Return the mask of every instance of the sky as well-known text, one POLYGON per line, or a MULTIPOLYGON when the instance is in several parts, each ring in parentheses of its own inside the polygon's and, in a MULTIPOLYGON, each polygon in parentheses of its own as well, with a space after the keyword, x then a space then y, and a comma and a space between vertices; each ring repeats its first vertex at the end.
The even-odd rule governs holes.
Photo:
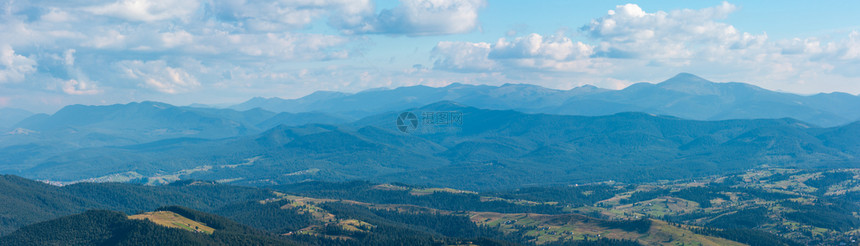
POLYGON ((638 82, 659 82, 685 71, 713 81, 750 83, 767 89, 802 94, 837 92, 860 93, 860 18, 855 17, 860 1, 580 1, 558 0, 526 1, 442 0, 287 0, 264 1, 226 0, 2 0, 0 16, 0 106, 26 109, 35 112, 52 112, 68 104, 102 105, 147 100, 183 105, 197 103, 228 106, 255 97, 297 98, 319 90, 353 92, 382 87, 391 88, 416 85, 443 86, 453 83, 500 85, 507 83, 526 83, 564 90, 588 84, 617 90, 638 82))

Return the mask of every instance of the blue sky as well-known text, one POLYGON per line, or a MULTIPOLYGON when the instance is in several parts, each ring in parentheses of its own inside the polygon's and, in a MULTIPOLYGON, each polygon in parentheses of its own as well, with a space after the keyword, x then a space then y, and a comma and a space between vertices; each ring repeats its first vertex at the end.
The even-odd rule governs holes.
POLYGON ((237 103, 255 96, 295 98, 320 90, 355 92, 371 88, 419 85, 442 86, 455 82, 477 84, 529 83, 557 89, 567 89, 588 84, 617 90, 640 81, 659 82, 681 72, 690 72, 714 81, 737 81, 751 83, 768 89, 807 94, 838 91, 860 94, 860 18, 855 17, 859 1, 779 1, 623 1, 341 0, 244 1, 238 0, 80 0, 8 1, 3 2, 0 17, 0 107, 13 107, 48 113, 68 104, 107 104, 152 100, 181 105, 193 103, 218 104, 237 103))

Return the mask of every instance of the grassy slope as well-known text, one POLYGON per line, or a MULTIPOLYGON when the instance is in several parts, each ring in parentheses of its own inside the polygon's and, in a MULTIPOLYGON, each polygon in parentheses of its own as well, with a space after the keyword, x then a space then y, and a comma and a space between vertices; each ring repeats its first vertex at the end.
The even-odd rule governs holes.
POLYGON ((153 212, 148 212, 141 214, 128 216, 129 219, 148 220, 159 225, 167 227, 183 229, 194 232, 200 232, 208 234, 214 233, 215 229, 208 226, 200 222, 195 221, 170 211, 157 211, 153 212))

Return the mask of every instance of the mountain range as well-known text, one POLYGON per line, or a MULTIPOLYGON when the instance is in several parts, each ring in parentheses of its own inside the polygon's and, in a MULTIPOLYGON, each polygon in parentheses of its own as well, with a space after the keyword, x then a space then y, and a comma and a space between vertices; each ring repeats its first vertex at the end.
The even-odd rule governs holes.
POLYGON ((321 112, 346 118, 357 119, 383 112, 418 107, 440 101, 452 101, 475 107, 489 109, 510 109, 524 112, 572 115, 608 115, 623 112, 642 112, 698 120, 750 119, 769 118, 793 118, 813 124, 826 127, 846 124, 860 119, 860 96, 843 93, 822 93, 808 96, 771 91, 749 84, 735 82, 725 83, 715 83, 688 73, 681 73, 665 81, 656 84, 641 82, 620 90, 603 89, 592 86, 584 86, 566 90, 549 89, 535 85, 521 84, 507 84, 500 86, 454 84, 444 87, 415 86, 392 89, 373 89, 353 94, 347 93, 322 91, 297 99, 265 98, 255 98, 230 108, 240 110, 260 108, 275 112, 321 112))
POLYGON ((209 108, 181 107, 159 102, 144 101, 144 102, 103 106, 71 105, 63 108, 52 115, 42 114, 35 114, 12 125, 13 130, 5 132, 0 138, 0 146, 17 145, 25 143, 76 148, 102 146, 137 144, 166 139, 187 137, 213 139, 255 134, 278 125, 296 126, 311 123, 321 123, 336 124, 345 123, 346 120, 321 113, 276 113, 257 108, 243 111, 209 108))
POLYGON ((456 112, 462 114, 462 122, 449 125, 422 125, 413 132, 402 133, 395 123, 398 112, 373 115, 346 125, 311 124, 299 126, 280 125, 261 133, 219 139, 175 138, 140 144, 83 148, 60 152, 28 155, 26 159, 13 160, 20 146, 10 146, 0 150, 8 154, 7 161, 21 164, 3 171, 39 179, 70 181, 115 175, 141 182, 187 178, 214 180, 254 186, 290 183, 306 180, 339 181, 357 179, 403 182, 473 189, 488 189, 563 183, 582 183, 617 180, 630 182, 685 178, 734 172, 756 167, 843 167, 857 164, 860 153, 860 129, 860 123, 828 128, 817 127, 794 119, 774 119, 699 121, 641 113, 622 113, 606 116, 577 116, 523 113, 518 111, 478 109, 453 102, 441 102, 407 110, 421 115, 425 112, 456 112))
POLYGON ((405 182, 475 189, 485 189, 559 183, 579 183, 615 180, 634 181, 685 178, 763 167, 842 167, 857 164, 860 153, 860 123, 847 123, 860 112, 851 109, 859 97, 840 93, 805 96, 769 91, 748 84, 711 82, 689 74, 681 74, 659 84, 639 83, 622 90, 607 90, 586 86, 565 91, 527 85, 480 86, 457 84, 439 88, 417 86, 386 90, 372 90, 354 94, 321 92, 293 100, 255 98, 232 109, 181 107, 155 101, 103 106, 70 105, 51 115, 35 114, 15 124, 13 130, 0 135, 0 172, 32 178, 64 182, 95 181, 129 181, 155 184, 188 178, 208 179, 247 185, 283 184, 308 180, 340 181, 358 179, 405 182), (395 123, 402 112, 414 112, 420 127, 405 133, 395 123), (442 113, 443 125, 433 121, 434 113, 442 113))

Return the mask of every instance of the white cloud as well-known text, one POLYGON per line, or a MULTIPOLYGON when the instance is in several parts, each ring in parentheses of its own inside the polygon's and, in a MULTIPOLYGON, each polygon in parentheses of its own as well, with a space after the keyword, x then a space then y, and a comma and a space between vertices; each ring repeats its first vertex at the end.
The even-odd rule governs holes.
POLYGON ((659 11, 652 13, 645 12, 636 4, 618 5, 615 10, 609 10, 607 15, 593 20, 581 28, 586 35, 599 43, 597 51, 599 55, 612 58, 625 58, 654 59, 664 63, 674 60, 681 60, 681 64, 686 64, 685 60, 701 57, 702 52, 729 52, 733 49, 742 49, 761 44, 767 39, 766 35, 756 35, 740 32, 733 26, 715 20, 724 18, 730 13, 737 9, 734 5, 724 2, 718 6, 696 10, 685 9, 668 12, 659 11))
POLYGON ((111 29, 106 31, 107 32, 97 34, 88 41, 80 45, 87 46, 101 49, 108 48, 124 48, 127 40, 127 36, 123 34, 116 30, 111 29))
POLYGON ((482 72, 495 70, 499 71, 511 69, 533 69, 551 71, 593 72, 594 62, 589 58, 594 52, 594 47, 580 42, 574 42, 563 34, 551 35, 546 37, 533 33, 526 36, 516 38, 510 41, 505 38, 501 38, 494 44, 485 43, 457 42, 439 42, 432 52, 436 58, 434 69, 467 72, 482 72))
POLYGON ((370 0, 287 0, 265 1, 226 0, 211 2, 209 7, 219 20, 226 23, 232 23, 252 31, 272 31, 302 28, 316 20, 328 15, 333 23, 340 25, 356 25, 363 21, 365 16, 373 15, 374 5, 370 0))
POLYGON ((75 80, 76 79, 71 79, 63 82, 62 87, 62 91, 67 94, 72 95, 91 95, 100 94, 103 90, 98 89, 96 85, 88 82, 75 80))
POLYGON ((36 61, 27 57, 15 53, 11 46, 7 44, 0 45, 0 83, 9 82, 18 82, 23 80, 29 74, 36 72, 36 61))
POLYGON ((438 69, 465 72, 484 72, 492 70, 495 66, 495 62, 487 58, 491 51, 491 45, 488 43, 454 42, 443 41, 438 43, 432 52, 436 58, 434 65, 434 69, 438 69))
POLYGON ((60 23, 74 21, 76 17, 74 17, 66 11, 61 10, 57 8, 50 8, 49 12, 41 16, 40 19, 44 21, 60 23))
POLYGON ((74 49, 67 49, 63 54, 63 61, 66 66, 74 66, 75 59, 74 54, 77 51, 74 49))
POLYGON ((852 31, 849 35, 848 39, 837 42, 829 43, 825 48, 826 51, 840 59, 845 60, 860 60, 860 32, 856 31, 852 31))
POLYGON ((471 32, 479 26, 478 19, 478 10, 487 5, 483 0, 400 0, 401 4, 393 9, 385 9, 375 16, 367 16, 364 20, 354 19, 350 21, 342 21, 333 23, 347 33, 354 34, 369 33, 416 36, 454 34, 471 32))
POLYGON ((217 53, 233 53, 255 57, 269 57, 284 60, 313 60, 342 59, 348 57, 348 52, 342 49, 337 48, 347 43, 350 39, 346 37, 318 34, 284 33, 282 34, 269 33, 265 34, 227 34, 223 36, 210 37, 210 39, 203 42, 205 44, 220 48, 217 53))
POLYGON ((504 38, 499 39, 493 46, 493 48, 489 56, 494 59, 508 59, 537 58, 550 59, 558 61, 586 58, 593 54, 593 47, 589 45, 579 42, 574 43, 571 39, 563 35, 553 35, 545 37, 538 34, 533 33, 524 37, 520 37, 516 38, 512 41, 508 41, 504 38))
POLYGON ((177 18, 180 19, 186 19, 199 8, 200 3, 195 0, 120 0, 115 2, 103 5, 88 7, 87 11, 94 14, 116 17, 132 21, 137 21, 150 22, 177 18))
POLYGON ((161 34, 161 41, 165 47, 170 48, 182 45, 189 44, 193 42, 193 35, 183 30, 172 32, 166 32, 161 34))
POLYGON ((181 68, 168 66, 166 62, 161 60, 149 61, 144 61, 135 60, 131 61, 123 61, 118 64, 127 78, 135 79, 142 82, 141 87, 152 89, 163 93, 172 94, 190 91, 197 88, 201 85, 196 78, 181 68))

